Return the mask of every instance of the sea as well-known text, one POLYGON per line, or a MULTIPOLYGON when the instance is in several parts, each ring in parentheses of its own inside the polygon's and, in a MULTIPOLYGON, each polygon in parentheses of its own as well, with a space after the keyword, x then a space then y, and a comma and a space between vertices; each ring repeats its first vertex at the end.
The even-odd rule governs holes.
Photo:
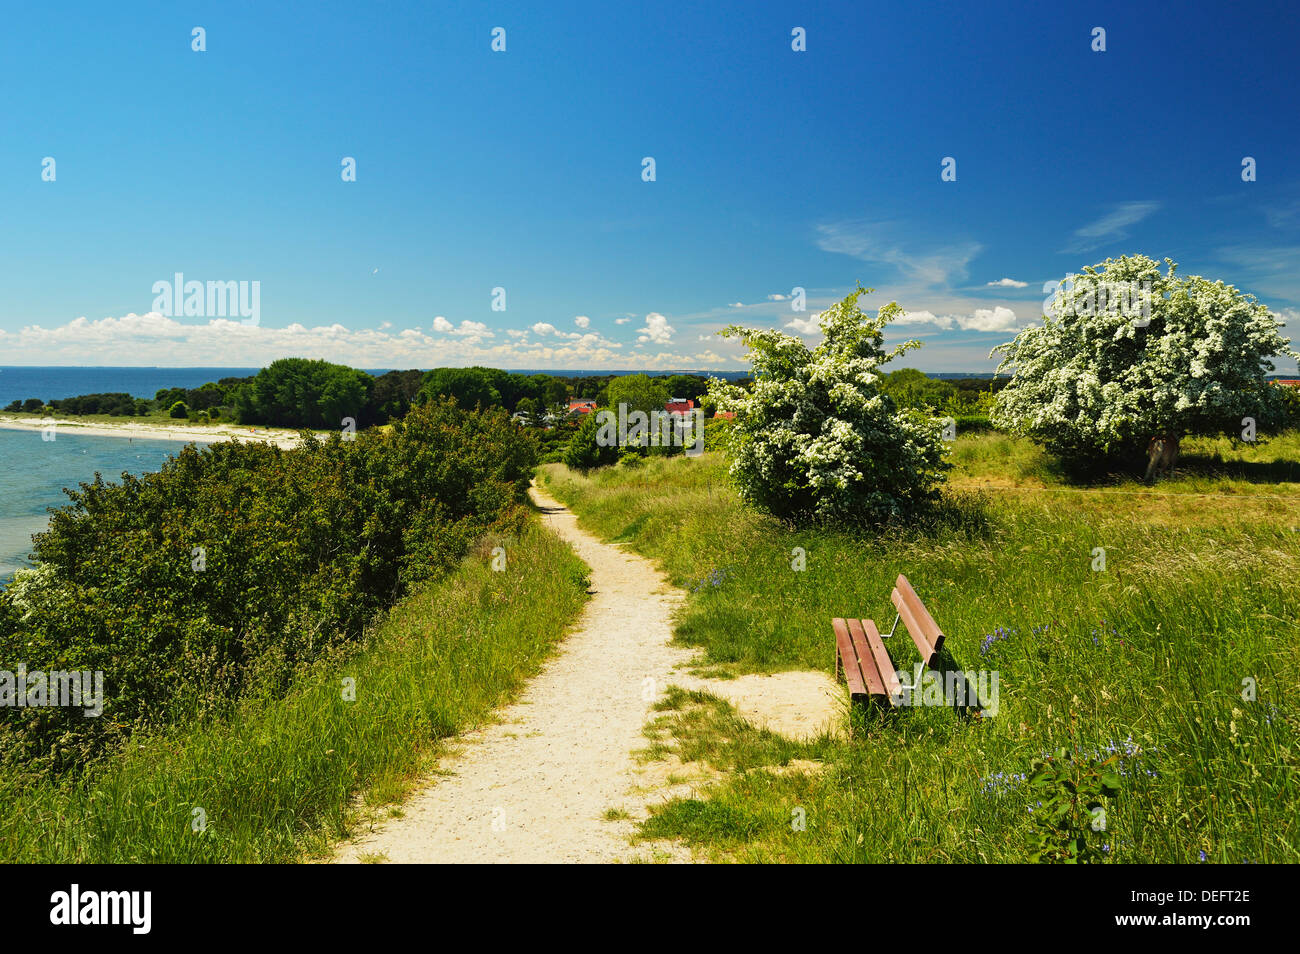
POLYGON ((0 583, 7 582, 14 570, 29 564, 32 534, 44 531, 48 521, 48 509, 69 503, 63 487, 76 488, 80 483, 92 481, 95 473, 101 473, 106 480, 120 480, 123 471, 137 475, 160 469, 166 459, 184 446, 180 440, 151 440, 83 435, 56 429, 53 440, 44 440, 40 430, 16 430, 0 428, 0 583))

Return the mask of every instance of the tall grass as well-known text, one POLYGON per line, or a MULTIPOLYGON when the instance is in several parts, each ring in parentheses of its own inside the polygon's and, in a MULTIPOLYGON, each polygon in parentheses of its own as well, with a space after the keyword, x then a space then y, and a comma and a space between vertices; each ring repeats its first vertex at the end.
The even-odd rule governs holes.
POLYGON ((83 781, 22 789, 0 781, 0 860, 56 862, 275 862, 293 860, 324 850, 331 839, 345 835, 357 794, 373 804, 392 801, 438 758, 440 741, 483 719, 533 675, 586 601, 586 568, 560 540, 532 524, 518 539, 490 541, 449 577, 401 601, 352 657, 322 663, 297 681, 288 696, 248 700, 233 718, 143 740, 83 781), (506 546, 506 571, 490 571, 488 546, 506 546), (355 701, 345 699, 345 679, 354 680, 355 701))
MULTIPOLYGON (((833 672, 832 616, 872 617, 887 630, 894 617, 888 594, 898 573, 906 574, 947 635, 953 661, 963 669, 1000 672, 999 710, 991 719, 960 719, 951 709, 918 707, 865 720, 809 773, 756 768, 732 774, 704 798, 671 802, 652 817, 647 835, 681 837, 721 857, 767 861, 1023 861, 1037 827, 1035 798, 1021 778, 1038 758, 1064 745, 1092 762, 1116 755, 1124 785, 1101 839, 1110 860, 1133 862, 1248 861, 1300 861, 1300 531, 1300 485, 1252 483, 1249 458, 1218 448, 1225 477, 1194 472, 1151 488, 1130 480, 1091 488, 1068 488, 1031 446, 1002 435, 980 435, 956 442, 958 487, 985 487, 977 496, 955 495, 948 510, 968 516, 925 529, 864 535, 792 529, 742 508, 717 457, 657 459, 637 470, 609 469, 583 477, 556 466, 546 469, 548 486, 593 531, 655 557, 690 595, 677 625, 678 640, 704 649, 708 667, 733 673, 803 668, 833 672), (807 813, 806 831, 791 827, 796 807, 807 813), (806 570, 796 572, 796 547, 806 551, 806 570), (1249 684, 1258 687, 1255 702, 1242 699, 1249 684)), ((681 750, 701 750, 699 720, 681 719, 676 729, 681 750)), ((917 656, 905 636, 889 645, 898 669, 909 667, 917 656)), ((744 745, 743 733, 727 732, 729 744, 744 745)))

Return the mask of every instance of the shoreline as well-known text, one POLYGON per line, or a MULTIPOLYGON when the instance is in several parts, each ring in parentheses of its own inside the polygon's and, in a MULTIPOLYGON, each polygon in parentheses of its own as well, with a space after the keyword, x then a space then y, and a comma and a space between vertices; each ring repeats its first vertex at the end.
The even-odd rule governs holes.
POLYGON ((274 444, 285 450, 298 446, 299 438, 296 432, 283 429, 257 428, 228 424, 206 425, 181 424, 177 425, 139 424, 84 423, 75 419, 53 418, 22 418, 0 415, 0 429, 37 432, 52 422, 56 425, 56 435, 61 432, 93 436, 181 441, 185 443, 208 444, 231 440, 274 444))

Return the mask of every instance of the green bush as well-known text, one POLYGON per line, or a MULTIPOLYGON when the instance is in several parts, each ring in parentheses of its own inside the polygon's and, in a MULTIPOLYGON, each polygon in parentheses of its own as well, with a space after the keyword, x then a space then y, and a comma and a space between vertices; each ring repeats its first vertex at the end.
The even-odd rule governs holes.
POLYGON ((613 465, 619 458, 619 448, 615 445, 602 445, 598 439, 600 425, 597 419, 597 412, 593 411, 584 416, 563 454, 563 461, 570 468, 584 472, 597 467, 613 465))
POLYGON ((183 419, 188 418, 189 414, 187 405, 182 401, 177 401, 169 408, 169 416, 172 418, 183 419))
POLYGON ((259 443, 222 442, 200 451, 190 444, 155 474, 82 484, 34 542, 40 570, 20 572, 0 597, 0 657, 30 670, 103 671, 106 709, 98 719, 69 708, 0 708, 0 770, 61 775, 99 756, 137 730, 220 713, 234 700, 256 691, 277 693, 289 684, 296 669, 351 641, 412 586, 446 573, 485 532, 513 532, 521 523, 524 497, 535 461, 535 444, 501 412, 467 413, 446 402, 415 409, 389 432, 363 431, 352 440, 303 438, 303 445, 291 451, 259 443))

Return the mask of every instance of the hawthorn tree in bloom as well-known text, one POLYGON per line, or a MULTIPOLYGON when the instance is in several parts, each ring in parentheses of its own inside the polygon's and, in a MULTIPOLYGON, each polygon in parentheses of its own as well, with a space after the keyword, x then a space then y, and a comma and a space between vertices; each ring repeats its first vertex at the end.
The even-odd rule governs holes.
POLYGON ((885 353, 882 329, 903 311, 895 302, 883 306, 874 319, 863 314, 856 301, 871 290, 859 287, 819 317, 824 340, 812 350, 800 339, 778 331, 730 326, 718 334, 738 338, 747 346, 754 379, 752 391, 714 378, 709 381, 709 399, 719 410, 736 412, 728 441, 731 476, 745 502, 778 517, 795 521, 858 525, 883 523, 909 516, 936 497, 946 469, 940 423, 915 412, 901 412, 881 389, 880 365, 921 344, 910 340, 885 353))
POLYGON ((992 414, 993 423, 1037 440, 1073 469, 1091 469, 1136 462, 1153 439, 1176 444, 1182 436, 1227 434, 1238 437, 1278 425, 1285 415, 1284 395, 1264 378, 1274 367, 1270 357, 1296 354, 1279 332, 1282 323, 1253 297, 1221 281, 1175 275, 1178 266, 1167 258, 1164 275, 1155 259, 1139 255, 1108 259, 1086 269, 1058 293, 1043 321, 992 351, 1003 356, 997 371, 1013 369, 1013 381, 998 394, 992 414))

